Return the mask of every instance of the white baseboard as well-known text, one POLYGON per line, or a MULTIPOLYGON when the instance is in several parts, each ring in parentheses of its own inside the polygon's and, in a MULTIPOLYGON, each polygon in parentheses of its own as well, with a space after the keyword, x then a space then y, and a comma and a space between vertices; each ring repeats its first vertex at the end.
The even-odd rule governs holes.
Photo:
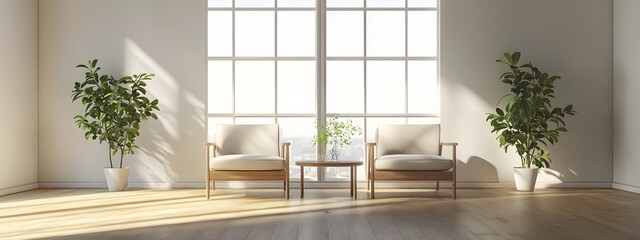
MULTIPOLYGON (((129 188, 173 189, 190 188, 204 188, 204 182, 129 182, 129 188)), ((536 185, 537 189, 556 188, 612 188, 612 183, 608 182, 569 182, 539 181, 536 185)), ((283 183, 274 181, 218 181, 215 188, 251 188, 260 189, 279 188, 283 187, 283 183)), ((40 188, 106 188, 106 182, 40 182, 40 188)), ((392 182, 376 181, 376 188, 436 188, 436 182, 392 182)), ((506 188, 515 186, 514 181, 504 181, 500 182, 457 182, 457 188, 506 188)), ((309 181, 305 181, 305 188, 314 188, 318 189, 329 188, 349 188, 349 182, 330 182, 318 183, 309 181)), ((441 182, 440 188, 451 188, 451 182, 441 182)), ((291 189, 299 188, 299 181, 291 181, 291 189)), ((359 188, 366 188, 366 181, 361 181, 357 184, 359 188)))
POLYGON ((640 187, 626 184, 618 183, 614 182, 612 188, 616 189, 630 192, 640 194, 640 187))
POLYGON ((39 188, 39 184, 37 183, 29 183, 31 184, 26 184, 17 186, 0 189, 0 196, 2 196, 20 192, 26 191, 39 188))

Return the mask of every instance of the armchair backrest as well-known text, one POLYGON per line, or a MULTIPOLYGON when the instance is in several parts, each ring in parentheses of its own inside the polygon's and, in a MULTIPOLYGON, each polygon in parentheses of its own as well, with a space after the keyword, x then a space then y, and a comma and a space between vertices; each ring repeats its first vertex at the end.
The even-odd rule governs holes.
POLYGON ((420 154, 439 155, 440 135, 440 124, 409 125, 380 124, 376 133, 377 157, 394 154, 420 154))
POLYGON ((217 132, 216 143, 218 146, 218 151, 219 155, 248 154, 267 154, 275 156, 279 156, 279 126, 275 124, 247 125, 233 125, 219 124, 217 127, 217 132))

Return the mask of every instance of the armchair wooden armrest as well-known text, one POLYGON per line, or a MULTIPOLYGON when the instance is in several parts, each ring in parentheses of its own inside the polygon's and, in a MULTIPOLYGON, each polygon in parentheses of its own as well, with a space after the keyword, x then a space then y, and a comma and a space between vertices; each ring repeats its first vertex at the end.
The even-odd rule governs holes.
MULTIPOLYGON (((374 142, 367 142, 366 144, 365 142, 366 150, 366 160, 368 163, 368 178, 371 179, 373 172, 372 174, 374 163, 374 159, 376 143, 374 142)), ((368 182, 367 188, 368 190, 370 186, 368 182)))
POLYGON ((368 162, 371 163, 372 163, 374 154, 375 153, 375 149, 376 143, 374 142, 367 142, 369 143, 365 143, 366 149, 367 149, 366 156, 368 162))
POLYGON ((281 143, 281 156, 285 161, 285 166, 287 170, 289 166, 290 154, 290 149, 291 143, 289 142, 285 142, 281 143))
POLYGON ((214 142, 206 142, 205 144, 207 156, 207 162, 210 158, 211 157, 216 157, 217 155, 217 149, 218 147, 216 143, 214 142))
POLYGON ((456 142, 442 142, 440 143, 440 147, 439 151, 441 156, 442 151, 442 147, 445 146, 451 146, 452 148, 452 159, 454 163, 454 169, 455 167, 456 158, 457 153, 457 149, 458 143, 456 142))

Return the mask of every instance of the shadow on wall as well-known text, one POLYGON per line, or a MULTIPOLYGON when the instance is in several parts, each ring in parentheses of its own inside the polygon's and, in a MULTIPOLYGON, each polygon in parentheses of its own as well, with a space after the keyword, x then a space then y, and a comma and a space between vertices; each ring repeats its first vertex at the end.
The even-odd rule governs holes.
POLYGON ((135 187, 172 188, 180 175, 177 170, 184 168, 185 163, 179 161, 178 156, 189 156, 188 150, 181 146, 186 139, 200 138, 205 139, 200 136, 194 136, 194 132, 185 130, 193 127, 193 121, 203 130, 205 122, 203 115, 196 114, 204 107, 204 103, 193 94, 185 90, 173 75, 144 51, 137 43, 130 39, 125 39, 125 58, 123 69, 127 74, 146 72, 154 73, 157 77, 149 83, 148 96, 160 99, 157 122, 153 120, 142 123, 142 131, 138 144, 140 148, 130 164, 133 172, 132 179, 135 187), (143 186, 135 186, 138 181, 142 182, 143 186), (184 124, 190 122, 192 124, 184 124))
POLYGON ((468 179, 471 180, 472 178, 474 182, 499 182, 498 172, 496 168, 493 164, 486 160, 480 157, 476 156, 471 156, 467 162, 462 161, 458 159, 457 166, 457 179, 464 181, 468 179))

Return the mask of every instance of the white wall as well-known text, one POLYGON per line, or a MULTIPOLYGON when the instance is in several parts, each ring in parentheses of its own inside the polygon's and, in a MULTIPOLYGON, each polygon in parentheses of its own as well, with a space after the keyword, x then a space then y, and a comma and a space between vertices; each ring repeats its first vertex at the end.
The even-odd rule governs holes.
POLYGON ((613 114, 614 124, 613 138, 614 146, 614 187, 621 189, 640 193, 640 176, 637 172, 640 168, 640 160, 638 156, 638 136, 640 136, 640 80, 638 76, 640 76, 640 33, 638 29, 640 21, 640 1, 634 0, 614 0, 614 7, 614 99, 614 110, 613 114))
POLYGON ((40 145, 40 181, 42 187, 104 187, 103 167, 108 167, 107 147, 84 139, 82 131, 74 125, 73 116, 82 113, 83 107, 78 103, 71 103, 71 92, 74 82, 83 80, 84 71, 73 67, 90 59, 98 58, 104 73, 118 77, 144 72, 154 73, 157 77, 149 85, 148 91, 152 97, 160 99, 159 121, 144 122, 138 144, 142 148, 134 157, 128 156, 124 165, 131 167, 130 186, 159 187, 178 187, 182 184, 193 182, 201 183, 204 178, 203 161, 205 135, 204 118, 206 56, 205 41, 205 0, 58 0, 54 1, 40 1, 40 145))
POLYGON ((459 180, 463 182, 494 182, 513 181, 512 167, 519 166, 519 158, 514 153, 506 154, 499 148, 494 134, 490 134, 490 126, 485 121, 485 113, 494 111, 498 99, 509 91, 506 85, 498 80, 499 75, 508 70, 505 66, 494 62, 505 52, 522 51, 524 60, 532 59, 542 70, 562 77, 556 84, 556 105, 574 104, 578 116, 567 118, 568 133, 560 136, 560 143, 551 147, 552 161, 551 170, 545 171, 538 179, 538 186, 546 185, 572 187, 611 187, 612 175, 612 29, 612 2, 599 0, 486 0, 480 1, 458 0, 442 0, 441 21, 441 105, 443 140, 460 141, 460 160, 465 163, 460 167, 459 180))
POLYGON ((0 195, 36 188, 38 179, 38 153, 37 149, 38 139, 38 20, 38 5, 37 0, 1 0, 0 5, 0 114, 0 175, 0 195))
MULTIPOLYGON (((484 119, 486 112, 493 111, 497 99, 509 91, 497 78, 506 68, 494 62, 506 51, 521 51, 544 70, 564 77, 556 83, 558 105, 573 103, 579 115, 567 119, 569 132, 561 137, 561 142, 552 147, 553 167, 540 176, 539 186, 590 187, 611 187, 612 175, 612 61, 613 7, 611 2, 598 0, 485 0, 481 1, 443 0, 441 8, 441 76, 443 140, 460 142, 459 155, 460 164, 459 177, 462 186, 509 185, 512 180, 512 167, 519 164, 517 155, 502 152, 484 119)), ((100 58, 104 71, 118 76, 143 71, 155 72, 159 77, 151 85, 150 92, 161 99, 161 122, 145 122, 140 144, 144 149, 143 153, 125 164, 133 167, 132 176, 133 186, 201 186, 204 175, 202 168, 202 144, 205 138, 204 124, 205 74, 205 1, 106 0, 59 0, 40 2, 40 105, 40 180, 42 186, 103 187, 102 167, 107 166, 106 147, 84 140, 81 132, 73 123, 72 117, 82 111, 81 105, 69 103, 72 83, 82 79, 82 71, 72 67, 91 58, 100 58)))

